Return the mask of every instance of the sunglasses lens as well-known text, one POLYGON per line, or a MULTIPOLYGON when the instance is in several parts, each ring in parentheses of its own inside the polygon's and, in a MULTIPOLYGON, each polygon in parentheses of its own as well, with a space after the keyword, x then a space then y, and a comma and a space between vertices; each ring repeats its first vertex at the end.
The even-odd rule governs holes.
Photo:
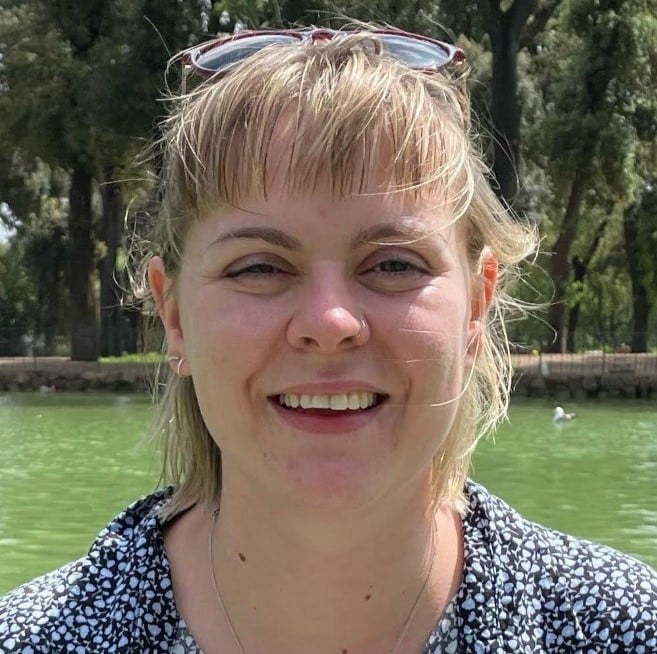
POLYGON ((417 69, 438 69, 450 63, 453 58, 453 52, 446 46, 442 47, 438 44, 402 35, 384 34, 379 37, 386 51, 410 68, 417 69))
POLYGON ((238 38, 233 41, 227 41, 221 42, 204 52, 200 52, 196 55, 192 55, 194 65, 198 68, 209 73, 213 73, 230 68, 244 59, 270 45, 279 44, 297 43, 300 38, 287 34, 267 34, 263 35, 251 35, 245 38, 238 38))

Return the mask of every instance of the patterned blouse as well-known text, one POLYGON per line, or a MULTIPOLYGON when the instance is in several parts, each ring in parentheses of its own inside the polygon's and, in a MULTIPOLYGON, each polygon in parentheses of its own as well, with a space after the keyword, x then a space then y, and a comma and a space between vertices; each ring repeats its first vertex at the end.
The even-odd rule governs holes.
MULTIPOLYGON (((583 541, 531 523, 479 485, 469 480, 466 485, 467 507, 463 517, 465 554, 463 578, 459 590, 429 637, 421 654, 501 654, 505 653, 594 654, 655 654, 657 650, 657 573, 644 564, 604 546, 583 541)), ((0 651, 4 654, 33 654, 49 652, 92 653, 200 653, 175 606, 162 534, 162 524, 154 513, 172 493, 165 488, 132 505, 101 532, 85 557, 20 587, 0 599, 0 651)))

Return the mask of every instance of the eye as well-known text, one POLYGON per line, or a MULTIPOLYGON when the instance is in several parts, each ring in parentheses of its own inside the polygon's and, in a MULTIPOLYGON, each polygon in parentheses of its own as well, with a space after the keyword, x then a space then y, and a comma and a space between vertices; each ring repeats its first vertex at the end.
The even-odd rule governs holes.
POLYGON ((365 285, 375 291, 388 292, 401 292, 413 290, 425 284, 430 276, 433 276, 433 270, 423 257, 416 253, 405 248, 391 247, 384 247, 373 253, 364 260, 360 267, 360 278, 365 285))
POLYGON ((255 263, 249 265, 230 270, 225 273, 225 276, 232 279, 241 278, 264 278, 279 275, 289 275, 290 273, 270 263, 255 263))
POLYGON ((370 269, 370 271, 380 273, 386 275, 398 275, 424 273, 425 271, 417 264, 402 258, 391 258, 379 262, 370 269))
POLYGON ((283 280, 294 274, 295 270, 289 261, 273 254, 265 253, 253 253, 233 260, 224 270, 222 276, 225 278, 237 281, 250 282, 248 281, 259 282, 278 281, 283 280))

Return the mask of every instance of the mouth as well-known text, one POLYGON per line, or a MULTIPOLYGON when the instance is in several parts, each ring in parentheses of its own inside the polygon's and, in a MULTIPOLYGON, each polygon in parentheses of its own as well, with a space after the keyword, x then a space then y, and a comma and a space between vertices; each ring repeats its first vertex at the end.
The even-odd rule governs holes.
POLYGON ((309 415, 328 417, 335 417, 356 414, 362 414, 371 411, 385 402, 390 396, 370 391, 353 391, 346 393, 322 394, 278 394, 269 396, 269 400, 282 410, 301 415, 309 415))

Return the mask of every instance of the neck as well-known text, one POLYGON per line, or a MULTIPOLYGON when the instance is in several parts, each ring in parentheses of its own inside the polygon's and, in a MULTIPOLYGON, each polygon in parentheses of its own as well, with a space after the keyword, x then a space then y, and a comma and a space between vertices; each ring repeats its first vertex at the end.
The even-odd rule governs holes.
POLYGON ((408 625, 408 638, 417 651, 459 583, 460 567, 454 514, 446 510, 432 511, 429 482, 425 479, 393 499, 387 498, 358 511, 334 513, 291 510, 289 504, 279 507, 243 492, 231 493, 230 484, 224 487, 221 509, 214 524, 208 513, 207 533, 213 537, 213 563, 223 603, 246 653, 285 651, 289 653, 306 652, 310 643, 318 643, 314 650, 320 652, 346 652, 350 654, 391 653, 404 628, 408 625), (417 612, 407 620, 418 598, 417 612))

